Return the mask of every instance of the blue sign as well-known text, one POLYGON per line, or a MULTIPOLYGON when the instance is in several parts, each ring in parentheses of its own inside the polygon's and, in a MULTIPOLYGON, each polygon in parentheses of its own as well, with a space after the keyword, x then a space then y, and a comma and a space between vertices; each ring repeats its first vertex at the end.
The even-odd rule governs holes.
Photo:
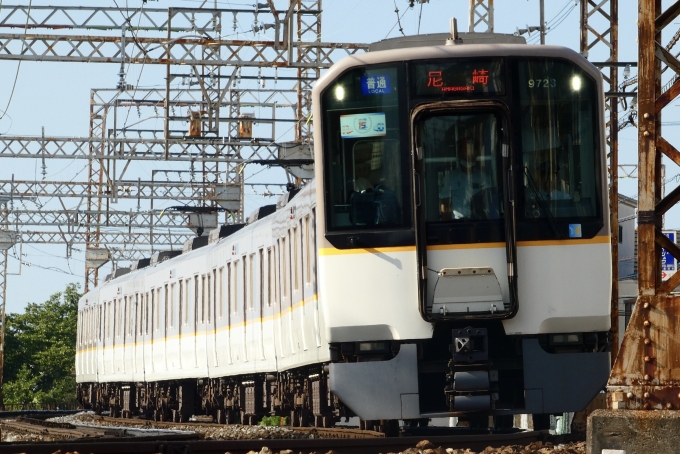
POLYGON ((572 238, 581 238, 582 236, 582 229, 581 224, 569 224, 569 237, 572 238))
MULTIPOLYGON (((676 271, 676 260, 669 252, 662 248, 661 263, 661 267, 662 271, 668 272, 668 271, 672 272, 676 271)), ((675 236, 676 232, 669 232, 665 231, 667 232, 663 232, 669 239, 671 242, 675 243, 675 236)))
POLYGON ((391 93, 391 89, 390 78, 388 74, 379 74, 377 75, 367 75, 361 77, 361 81, 362 93, 365 95, 388 94, 391 93))

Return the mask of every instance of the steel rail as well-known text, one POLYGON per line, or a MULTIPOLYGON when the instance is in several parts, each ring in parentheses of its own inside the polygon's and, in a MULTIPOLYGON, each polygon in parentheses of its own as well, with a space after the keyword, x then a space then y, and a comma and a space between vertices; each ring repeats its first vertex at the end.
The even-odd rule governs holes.
POLYGON ((527 445, 541 439, 541 432, 518 432, 520 433, 502 434, 463 435, 429 437, 417 436, 410 437, 331 439, 277 439, 255 440, 203 441, 170 441, 159 439, 155 441, 144 441, 125 439, 106 439, 98 442, 89 440, 83 441, 56 443, 4 443, 0 448, 0 452, 21 452, 27 454, 61 451, 70 451, 87 452, 95 454, 144 453, 188 452, 206 454, 221 454, 228 452, 235 454, 245 454, 250 451, 259 451, 265 446, 274 451, 289 449, 297 453, 325 452, 332 451, 338 454, 375 454, 389 452, 399 452, 414 447, 420 440, 427 439, 435 446, 440 446, 444 448, 482 450, 488 447, 498 447, 512 445, 527 445))

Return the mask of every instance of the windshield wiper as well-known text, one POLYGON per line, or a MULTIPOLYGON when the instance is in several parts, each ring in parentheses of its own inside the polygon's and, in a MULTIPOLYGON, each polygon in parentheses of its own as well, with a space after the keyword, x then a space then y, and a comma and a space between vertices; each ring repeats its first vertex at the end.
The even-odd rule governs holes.
POLYGON ((551 211, 547 202, 543 197, 538 190, 534 180, 531 175, 527 166, 524 166, 524 173, 527 179, 529 186, 538 205, 540 210, 543 212, 548 223, 556 237, 561 240, 562 236, 555 221, 554 215, 551 211))

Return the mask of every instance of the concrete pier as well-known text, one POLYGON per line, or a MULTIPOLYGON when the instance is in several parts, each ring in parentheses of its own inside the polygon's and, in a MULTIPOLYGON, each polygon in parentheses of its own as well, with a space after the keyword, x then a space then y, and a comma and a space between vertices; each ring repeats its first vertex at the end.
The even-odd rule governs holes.
POLYGON ((649 411, 639 410, 596 410, 588 417, 587 440, 587 454, 639 454, 662 453, 680 453, 680 411, 655 410, 649 411))

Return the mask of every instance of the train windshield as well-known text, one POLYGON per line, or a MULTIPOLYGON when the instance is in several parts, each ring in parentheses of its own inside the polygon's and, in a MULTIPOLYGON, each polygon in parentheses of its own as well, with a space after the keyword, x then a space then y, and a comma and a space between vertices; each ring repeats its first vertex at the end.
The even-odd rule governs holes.
MULTIPOLYGON (((525 220, 559 220, 567 218, 591 218, 599 216, 601 209, 599 205, 600 174, 597 131, 598 117, 597 113, 598 95, 595 81, 579 68, 564 60, 545 60, 517 61, 516 82, 518 90, 521 136, 521 179, 523 192, 521 214, 525 220)), ((581 236, 580 231, 569 231, 569 237, 581 236)))
POLYGON ((328 87, 322 96, 324 115, 324 164, 327 207, 327 229, 332 230, 372 230, 391 229, 410 226, 410 210, 407 203, 410 188, 407 155, 403 150, 402 132, 400 126, 401 99, 398 68, 394 67, 371 67, 352 70, 328 87))
POLYGON ((500 127, 501 121, 494 112, 473 114, 441 115, 427 117, 416 125, 418 144, 423 153, 424 169, 425 216, 427 222, 452 221, 469 221, 489 219, 500 219, 502 215, 502 205, 500 171, 500 127))

